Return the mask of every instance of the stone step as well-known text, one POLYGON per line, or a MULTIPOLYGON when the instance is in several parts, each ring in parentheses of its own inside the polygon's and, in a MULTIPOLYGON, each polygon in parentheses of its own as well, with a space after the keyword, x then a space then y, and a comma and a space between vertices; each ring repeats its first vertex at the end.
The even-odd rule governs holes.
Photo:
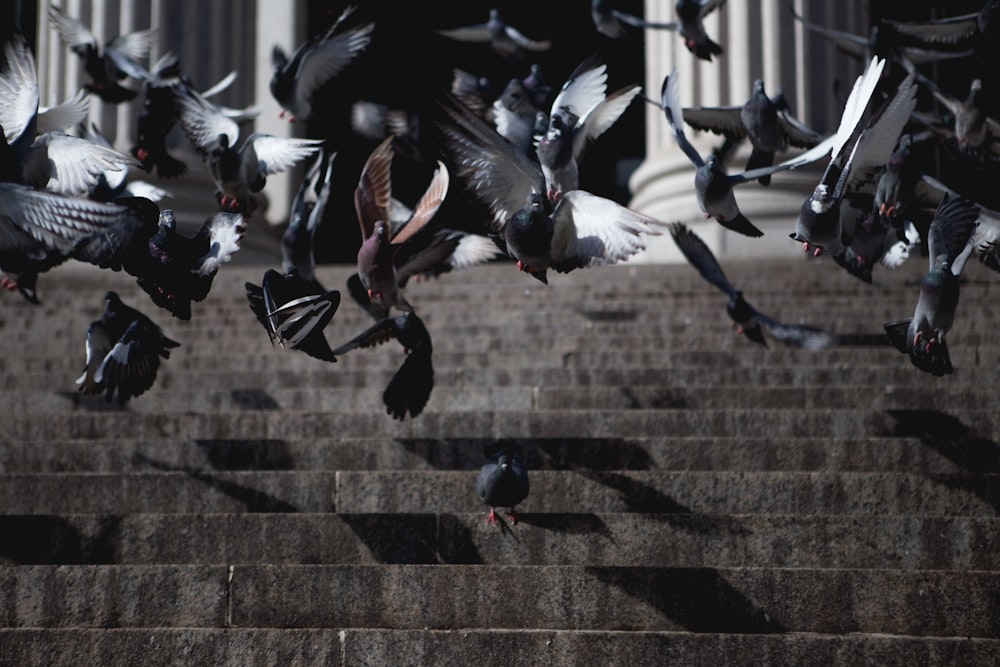
MULTIPOLYGON (((510 387, 451 385, 452 375, 437 379, 432 395, 435 405, 447 411, 516 410, 619 410, 674 409, 701 410, 770 408, 792 410, 867 408, 871 410, 914 410, 953 405, 991 405, 993 401, 983 401, 982 387, 892 386, 873 388, 862 385, 833 387, 815 386, 746 387, 714 386, 665 388, 659 387, 510 387)), ((363 388, 329 387, 315 386, 263 390, 203 389, 197 378, 190 383, 191 389, 155 389, 145 398, 131 401, 126 408, 133 414, 186 412, 211 412, 259 409, 314 411, 372 411, 382 406, 383 382, 380 376, 363 388)), ((117 408, 117 404, 108 405, 104 395, 88 396, 72 390, 54 391, 23 391, 5 400, 7 410, 21 414, 34 414, 117 408)))
POLYGON ((505 446, 519 452, 530 470, 653 470, 668 471, 901 472, 924 476, 961 473, 1000 473, 1000 447, 947 415, 930 411, 918 414, 898 413, 899 423, 892 432, 855 438, 804 438, 664 436, 638 437, 568 437, 434 438, 325 436, 301 439, 254 438, 242 439, 86 439, 4 443, 0 448, 0 472, 5 473, 120 473, 164 470, 298 470, 316 471, 347 470, 478 470, 490 452, 505 446))
MULTIPOLYGON (((604 471, 573 470, 531 472, 531 492, 518 511, 547 515, 580 512, 611 513, 624 512, 722 514, 811 514, 965 516, 994 517, 1000 507, 1000 474, 942 474, 928 477, 906 473, 854 472, 604 471)), ((164 472, 116 474, 41 473, 0 475, 0 505, 6 514, 227 513, 239 512, 430 513, 461 513, 484 509, 475 492, 475 471, 232 471, 176 470, 158 463, 164 472)))
POLYGON ((828 569, 458 565, 353 565, 111 566, 25 566, 0 570, 0 587, 6 599, 0 611, 0 626, 11 628, 178 628, 225 627, 451 629, 536 629, 706 632, 711 633, 871 633, 933 637, 977 637, 995 639, 1000 633, 1000 617, 995 613, 1000 587, 1000 573, 976 571, 832 570, 828 569), (89 596, 66 596, 71 589, 91 591, 89 596))
POLYGON ((1000 570, 1000 521, 997 517, 752 515, 606 513, 522 514, 516 525, 489 526, 484 512, 460 514, 122 514, 0 515, 0 562, 8 565, 57 564, 91 565, 216 564, 484 564, 691 567, 750 567, 931 570, 1000 570))
MULTIPOLYGON (((755 409, 688 410, 684 409, 488 411, 438 412, 433 393, 426 411, 416 419, 394 421, 385 415, 383 406, 375 404, 370 412, 319 412, 265 409, 255 406, 247 410, 207 413, 160 413, 132 414, 126 419, 120 411, 77 411, 42 415, 20 414, 6 418, 4 437, 6 441, 47 442, 51 440, 117 438, 133 441, 140 439, 297 439, 326 437, 333 433, 364 434, 370 436, 420 438, 525 438, 559 434, 564 437, 625 438, 662 434, 677 436, 732 437, 766 433, 775 439, 814 437, 859 438, 906 428, 907 410, 817 409, 808 412, 808 420, 795 410, 755 409)), ((1000 416, 989 404, 985 410, 949 410, 946 414, 950 423, 959 423, 983 439, 1000 440, 1000 416)))
POLYGON ((658 665, 669 659, 671 664, 751 667, 780 664, 819 664, 948 667, 956 665, 984 665, 1000 663, 1000 639, 929 637, 853 633, 832 635, 811 633, 725 634, 690 631, 650 631, 494 630, 290 629, 226 627, 222 628, 157 628, 100 630, 86 628, 0 629, 0 642, 5 648, 0 665, 11 667, 31 664, 44 654, 48 665, 108 665, 125 661, 150 667, 178 664, 177 656, 184 656, 185 664, 224 667, 321 664, 381 667, 388 665, 399 667, 464 667, 471 664, 494 665, 589 667, 593 665, 658 665))

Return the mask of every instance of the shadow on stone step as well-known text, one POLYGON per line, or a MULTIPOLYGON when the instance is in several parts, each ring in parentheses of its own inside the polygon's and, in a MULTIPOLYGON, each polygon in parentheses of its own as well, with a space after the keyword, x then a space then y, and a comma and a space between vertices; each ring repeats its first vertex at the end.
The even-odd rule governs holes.
POLYGON ((69 401, 74 408, 88 412, 128 412, 129 408, 127 404, 120 404, 115 401, 108 401, 103 394, 99 395, 93 395, 83 394, 78 391, 58 390, 54 392, 56 395, 69 401))
MULTIPOLYGON (((350 528, 378 562, 385 564, 435 564, 439 562, 437 545, 438 535, 437 517, 433 515, 348 514, 339 514, 339 518, 350 528)), ((478 563, 482 560, 462 561, 478 563)))
POLYGON ((536 514, 529 513, 523 514, 518 513, 519 522, 549 531, 565 534, 576 535, 591 535, 603 537, 613 542, 613 535, 605 521, 595 514, 540 513, 536 514))
POLYGON ((117 548, 121 517, 114 515, 103 515, 95 518, 96 530, 93 536, 86 535, 78 528, 62 517, 51 515, 37 515, 23 516, 9 515, 0 517, 0 563, 11 562, 20 565, 54 565, 58 564, 81 565, 113 564, 118 562, 117 548))
POLYGON ((211 467, 218 470, 289 470, 294 468, 294 464, 285 441, 280 439, 195 439, 194 444, 203 451, 211 467))
POLYGON ((583 317, 593 322, 628 322, 636 320, 638 316, 638 311, 633 309, 626 309, 622 310, 583 310, 579 311, 583 317))
POLYGON ((269 395, 266 391, 259 389, 232 389, 231 395, 238 408, 247 411, 276 410, 280 410, 281 407, 274 398, 269 395))
POLYGON ((218 477, 203 471, 182 466, 175 466, 152 459, 140 453, 135 453, 134 459, 155 469, 168 472, 182 472, 213 489, 242 503, 246 506, 246 511, 252 513, 295 513, 300 510, 293 505, 267 493, 250 488, 218 477))
POLYGON ((638 443, 621 438, 469 438, 445 439, 396 439, 397 443, 409 452, 421 457, 434 469, 449 470, 478 470, 492 453, 501 449, 519 452, 529 470, 570 470, 580 468, 595 470, 648 470, 654 468, 652 460, 645 448, 638 443))
MULTIPOLYGON (((713 569, 699 568, 587 567, 588 573, 604 582, 615 586, 628 595, 655 608, 661 613, 690 632, 707 633, 732 633, 755 634, 786 632, 784 627, 730 584, 713 569)), ((624 630, 631 628, 613 628, 624 630)))
POLYGON ((837 334, 835 345, 839 347, 890 347, 890 342, 887 336, 883 331, 879 333, 867 333, 837 334))

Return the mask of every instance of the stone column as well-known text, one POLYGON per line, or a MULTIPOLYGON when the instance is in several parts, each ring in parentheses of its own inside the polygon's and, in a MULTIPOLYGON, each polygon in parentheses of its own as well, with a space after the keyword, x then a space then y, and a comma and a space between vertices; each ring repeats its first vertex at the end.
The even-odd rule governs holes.
MULTIPOLYGON (((659 30, 646 30, 646 90, 649 97, 659 99, 663 79, 675 66, 681 79, 681 101, 684 106, 742 105, 749 96, 753 80, 761 77, 770 96, 782 89, 796 117, 824 134, 834 131, 845 100, 834 93, 838 86, 845 96, 865 65, 846 56, 822 38, 802 28, 790 13, 789 3, 782 0, 730 0, 706 19, 706 32, 726 50, 721 57, 710 63, 691 56, 676 33, 659 30)), ((713 220, 705 220, 693 193, 694 167, 675 144, 662 110, 647 104, 646 119, 647 137, 646 158, 631 177, 632 207, 666 221, 681 221, 690 225, 720 257, 787 256, 802 254, 798 246, 788 238, 799 208, 819 180, 825 161, 808 168, 775 175, 767 188, 753 182, 737 186, 736 195, 742 212, 766 234, 757 240, 728 231, 713 220)), ((819 0, 793 0, 796 12, 812 22, 867 36, 867 15, 863 0, 835 3, 819 0)), ((648 250, 634 261, 677 261, 682 258, 669 236, 651 239, 648 250)), ((645 0, 646 18, 659 23, 674 20, 674 1, 645 0)), ((722 137, 685 128, 689 139, 704 155, 722 143, 722 137)), ((727 164, 730 173, 743 171, 750 151, 746 141, 727 164)), ((776 158, 784 161, 798 148, 776 158)))

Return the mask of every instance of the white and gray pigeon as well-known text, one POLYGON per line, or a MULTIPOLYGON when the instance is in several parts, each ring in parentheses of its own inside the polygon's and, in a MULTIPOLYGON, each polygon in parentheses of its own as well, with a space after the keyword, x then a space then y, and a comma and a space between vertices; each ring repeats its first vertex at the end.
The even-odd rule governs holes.
POLYGON ((674 68, 662 84, 662 107, 676 143, 696 168, 694 189, 698 204, 706 218, 715 218, 723 227, 750 237, 759 237, 764 235, 739 209, 734 192, 735 185, 753 181, 780 171, 795 169, 825 157, 832 148, 831 139, 823 140, 811 149, 780 164, 751 170, 737 174, 728 174, 720 160, 713 153, 704 158, 687 138, 684 129, 684 119, 679 90, 679 76, 674 68))
POLYGON ((642 29, 654 29, 677 30, 678 26, 677 22, 660 23, 647 21, 640 17, 626 12, 621 11, 612 7, 613 0, 591 0, 591 18, 598 32, 607 37, 617 39, 626 35, 627 31, 626 26, 642 29))
POLYGON ((319 151, 324 140, 280 137, 261 133, 253 133, 245 139, 240 147, 236 147, 240 134, 240 125, 220 108, 187 86, 175 87, 180 124, 185 134, 201 155, 217 187, 220 204, 223 209, 250 213, 257 207, 253 195, 264 188, 267 176, 286 171, 299 162, 319 151))
POLYGON ((133 99, 139 91, 122 86, 119 82, 128 77, 142 81, 150 74, 139 62, 147 56, 154 42, 156 31, 152 29, 136 31, 116 37, 106 42, 102 48, 94 34, 80 22, 55 5, 50 5, 48 9, 48 19, 64 43, 83 61, 84 69, 90 79, 85 88, 107 102, 119 103, 133 99))
POLYGON ((74 196, 86 196, 105 171, 125 171, 129 165, 138 164, 134 159, 109 147, 66 134, 62 131, 66 122, 76 119, 82 120, 87 107, 72 100, 66 104, 50 111, 47 119, 39 114, 39 91, 34 58, 23 36, 14 32, 3 45, 4 61, 0 73, 0 127, 4 131, 0 141, 0 180, 26 184, 36 188, 74 196), (39 128, 58 128, 39 134, 39 128))
POLYGON ((606 91, 607 71, 605 66, 596 55, 586 58, 570 75, 551 105, 546 131, 537 144, 536 152, 547 186, 547 197, 555 204, 564 193, 577 189, 579 184, 578 165, 587 146, 605 132, 617 121, 641 90, 640 85, 628 85, 608 95, 606 91))
POLYGON ((901 352, 908 355, 915 367, 937 376, 953 373, 953 368, 945 336, 953 327, 959 296, 960 278, 968 259, 975 249, 974 232, 980 212, 973 202, 964 198, 951 199, 946 193, 938 207, 928 233, 929 271, 921 283, 919 296, 912 318, 884 324, 884 328, 891 343, 901 352))
POLYGON ((489 44, 494 51, 504 57, 511 58, 523 57, 527 52, 544 52, 551 48, 552 44, 550 40, 537 40, 529 38, 516 28, 508 23, 502 18, 498 9, 492 7, 489 12, 489 17, 485 23, 470 25, 447 29, 437 29, 435 33, 452 40, 464 42, 489 44))
POLYGON ((509 256, 516 260, 519 268, 544 283, 549 268, 564 274, 576 269, 619 263, 645 249, 644 235, 660 235, 666 223, 623 206, 612 200, 578 189, 564 193, 555 206, 547 196, 547 184, 539 164, 522 153, 453 97, 448 96, 438 102, 448 120, 440 125, 445 153, 451 162, 453 171, 466 189, 488 211, 487 232, 509 256))
MULTIPOLYGON (((167 197, 172 197, 170 192, 152 183, 145 181, 130 180, 128 166, 122 169, 106 170, 99 176, 97 184, 88 193, 89 198, 99 201, 109 202, 122 197, 143 197, 157 203, 167 197)), ((89 128, 83 123, 80 127, 80 137, 95 144, 111 148, 111 144, 93 122, 89 128)))
POLYGON ((692 266, 700 273, 705 280, 719 289, 729 297, 726 309, 737 328, 738 333, 757 343, 766 347, 765 331, 773 338, 787 345, 810 350, 823 350, 835 344, 836 336, 810 326, 785 324, 758 310, 745 299, 742 292, 732 285, 715 257, 703 240, 682 223, 674 223, 671 227, 671 234, 678 247, 692 266))
POLYGON ((280 46, 274 45, 272 49, 272 76, 269 86, 272 95, 282 108, 281 117, 287 115, 290 122, 295 120, 308 121, 313 115, 314 97, 351 63, 369 45, 375 24, 370 22, 356 27, 341 30, 342 25, 356 9, 352 6, 345 9, 329 29, 308 39, 300 45, 290 57, 280 46))
POLYGON ((524 501, 530 490, 530 483, 527 470, 520 455, 502 450, 493 454, 481 468, 476 483, 476 492, 481 501, 491 508, 486 522, 495 526, 498 521, 495 507, 506 507, 510 510, 508 517, 512 525, 517 523, 516 505, 524 501))
MULTIPOLYGON (((690 107, 683 110, 684 122, 696 129, 716 133, 735 140, 748 139, 752 146, 752 151, 746 166, 746 170, 773 166, 776 153, 783 152, 790 146, 801 148, 812 148, 823 140, 823 136, 803 124, 792 116, 781 94, 772 99, 766 94, 763 80, 758 79, 754 82, 752 96, 742 105, 714 107, 690 107)), ((758 179, 762 185, 768 185, 771 179, 769 174, 758 179)))
POLYGON ((160 327, 141 312, 123 303, 117 293, 110 291, 105 294, 105 310, 101 317, 89 325, 86 338, 86 360, 84 372, 76 381, 79 390, 86 394, 105 394, 106 401, 111 402, 113 398, 120 404, 142 394, 153 385, 160 365, 160 358, 169 358, 171 349, 178 347, 179 343, 166 336, 160 327))

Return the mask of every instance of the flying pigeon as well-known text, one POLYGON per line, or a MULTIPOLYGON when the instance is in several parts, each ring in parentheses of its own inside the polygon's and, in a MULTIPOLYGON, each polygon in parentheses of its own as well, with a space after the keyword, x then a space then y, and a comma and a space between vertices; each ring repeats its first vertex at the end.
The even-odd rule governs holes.
POLYGON ((987 0, 979 12, 922 22, 914 22, 887 20, 883 19, 882 24, 884 29, 892 31, 909 44, 928 50, 951 52, 964 52, 971 48, 981 63, 987 66, 994 66, 997 52, 996 38, 1000 19, 1000 0, 987 0))
POLYGON ((615 123, 642 88, 637 85, 628 86, 606 95, 606 67, 595 55, 583 61, 569 77, 553 102, 548 117, 547 129, 537 144, 536 151, 547 186, 547 196, 555 204, 564 193, 579 188, 578 164, 586 147, 615 123))
POLYGON ((929 272, 922 281, 918 300, 912 318, 884 324, 884 328, 892 344, 901 352, 908 355, 914 366, 936 376, 953 373, 953 369, 945 336, 952 329, 959 296, 959 281, 967 260, 975 248, 973 233, 976 227, 980 209, 965 198, 952 199, 946 194, 942 199, 929 229, 929 272))
POLYGON ((500 15, 499 10, 492 8, 489 13, 489 17, 486 23, 472 25, 449 29, 436 29, 437 34, 456 41, 476 43, 488 43, 493 50, 504 57, 510 58, 523 57, 526 52, 540 52, 547 51, 551 46, 551 42, 547 40, 534 40, 529 38, 505 21, 500 15))
POLYGON ((79 390, 87 394, 105 393, 106 402, 116 399, 119 404, 124 404, 131 398, 142 394, 151 387, 155 380, 160 364, 160 358, 169 358, 171 349, 178 347, 179 343, 167 337, 160 328, 145 315, 123 303, 117 293, 110 291, 105 294, 105 310, 100 319, 89 324, 86 340, 86 363, 83 374, 75 381, 79 390))
POLYGON ((681 37, 687 50, 700 59, 711 61, 713 56, 720 56, 723 52, 723 48, 707 36, 704 25, 704 17, 713 11, 720 8, 725 4, 725 0, 677 0, 675 4, 675 12, 678 18, 673 28, 681 37))
POLYGON ((675 68, 663 81, 662 92, 662 107, 677 144, 696 168, 694 189, 699 206, 707 218, 714 218, 726 228, 746 236, 759 237, 764 233, 740 212, 733 189, 735 185, 756 180, 780 171, 795 169, 820 159, 828 154, 831 148, 831 142, 828 138, 806 152, 777 165, 750 170, 739 174, 728 174, 716 155, 711 154, 703 158, 697 149, 688 140, 684 131, 684 118, 679 95, 679 78, 675 68))
POLYGON ((122 86, 119 82, 128 77, 142 81, 150 74, 138 61, 147 56, 154 40, 156 30, 142 30, 119 36, 107 42, 102 50, 95 35, 79 21, 71 17, 54 4, 48 7, 48 19, 64 43, 83 61, 84 69, 91 79, 86 85, 87 90, 96 94, 105 102, 118 103, 134 99, 139 91, 122 86))
POLYGON ((447 194, 450 174, 444 164, 439 162, 428 187, 406 222, 394 230, 391 224, 391 170, 393 153, 391 136, 374 149, 363 168, 355 194, 355 205, 363 241, 357 253, 357 272, 370 300, 377 306, 389 306, 408 311, 413 309, 400 292, 396 257, 401 247, 433 218, 447 194))
POLYGON ((725 309, 737 327, 737 333, 745 335, 749 339, 766 347, 767 343, 763 334, 765 330, 773 338, 785 344, 810 350, 826 349, 835 343, 835 337, 818 329, 809 326, 785 324, 759 311, 746 301, 742 293, 731 284, 710 249, 698 236, 682 223, 672 223, 671 234, 674 240, 691 265, 695 267, 705 280, 725 293, 729 298, 725 309))
POLYGON ((613 8, 611 0, 591 0, 591 17, 595 27, 599 33, 609 38, 616 39, 623 37, 626 33, 626 27, 677 30, 678 26, 676 22, 663 23, 649 22, 637 16, 613 8))
POLYGON ((530 486, 527 470, 519 455, 509 453, 504 449, 492 455, 481 468, 476 484, 476 492, 480 499, 491 508, 487 521, 491 526, 497 523, 496 507, 509 507, 509 518, 512 525, 517 523, 516 505, 524 501, 528 494, 530 486))
POLYGON ((257 207, 252 195, 264 189, 267 176, 286 171, 297 163, 318 151, 323 141, 318 139, 287 138, 257 133, 249 135, 237 150, 236 146, 240 133, 239 124, 221 109, 187 86, 177 86, 176 92, 181 126, 188 138, 200 153, 215 182, 222 209, 250 213, 257 207))
POLYGON ((314 96, 335 77, 366 48, 370 41, 374 23, 368 23, 346 30, 338 31, 343 22, 353 13, 355 7, 348 7, 328 30, 305 41, 297 48, 290 58, 280 46, 274 44, 271 57, 273 73, 269 84, 272 95, 282 108, 281 117, 287 115, 290 122, 296 120, 308 121, 313 115, 314 96))
POLYGON ((383 391, 383 401, 389 414, 398 420, 403 420, 408 412, 411 417, 417 417, 427 404, 434 384, 434 374, 432 362, 432 343, 429 333, 420 318, 414 312, 405 312, 393 317, 387 317, 377 322, 347 343, 333 350, 333 355, 341 355, 358 348, 369 348, 380 345, 394 338, 404 347, 406 358, 383 391))
MULTIPOLYGON (((683 119, 689 125, 699 130, 709 131, 735 139, 749 138, 753 148, 746 166, 747 171, 774 165, 774 154, 787 150, 789 145, 801 148, 812 148, 825 138, 807 127, 792 116, 782 95, 771 98, 766 94, 763 80, 757 79, 754 83, 752 94, 745 104, 738 106, 714 107, 692 107, 683 109, 683 119)), ((762 185, 768 185, 771 179, 769 174, 758 179, 762 185)))
MULTIPOLYGON (((172 196, 168 191, 153 184, 143 181, 129 181, 128 176, 128 170, 127 166, 123 169, 105 170, 98 178, 98 182, 89 192, 89 198, 99 201, 109 202, 122 197, 143 197, 157 203, 164 198, 172 196)), ((93 122, 89 128, 81 124, 80 131, 80 137, 95 144, 111 148, 110 143, 93 122)))
POLYGON ((267 332, 273 344, 278 343, 282 348, 300 350, 317 359, 332 362, 336 361, 322 331, 332 319, 340 303, 340 293, 336 290, 326 290, 315 278, 314 237, 324 214, 330 191, 334 156, 323 153, 316 159, 304 177, 293 203, 289 224, 282 238, 282 273, 272 270, 266 272, 260 286, 247 282, 245 288, 249 305, 267 332))
POLYGON ((108 147, 54 130, 39 134, 38 127, 58 127, 87 111, 73 102, 53 112, 47 120, 38 115, 38 86, 34 58, 23 37, 15 32, 4 44, 4 62, 0 72, 0 126, 4 130, 0 142, 0 180, 25 184, 33 187, 75 196, 86 196, 105 171, 122 171, 135 162, 132 158, 108 147))
POLYGON ((465 187, 489 212, 488 233, 508 255, 518 262, 518 267, 543 283, 547 282, 547 268, 564 274, 575 269, 618 263, 645 249, 642 234, 658 235, 667 224, 627 208, 613 201, 579 189, 564 193, 554 206, 546 195, 547 187, 541 167, 510 144, 481 119, 452 97, 445 97, 438 103, 448 120, 440 124, 446 153, 453 164, 453 169, 465 187))

